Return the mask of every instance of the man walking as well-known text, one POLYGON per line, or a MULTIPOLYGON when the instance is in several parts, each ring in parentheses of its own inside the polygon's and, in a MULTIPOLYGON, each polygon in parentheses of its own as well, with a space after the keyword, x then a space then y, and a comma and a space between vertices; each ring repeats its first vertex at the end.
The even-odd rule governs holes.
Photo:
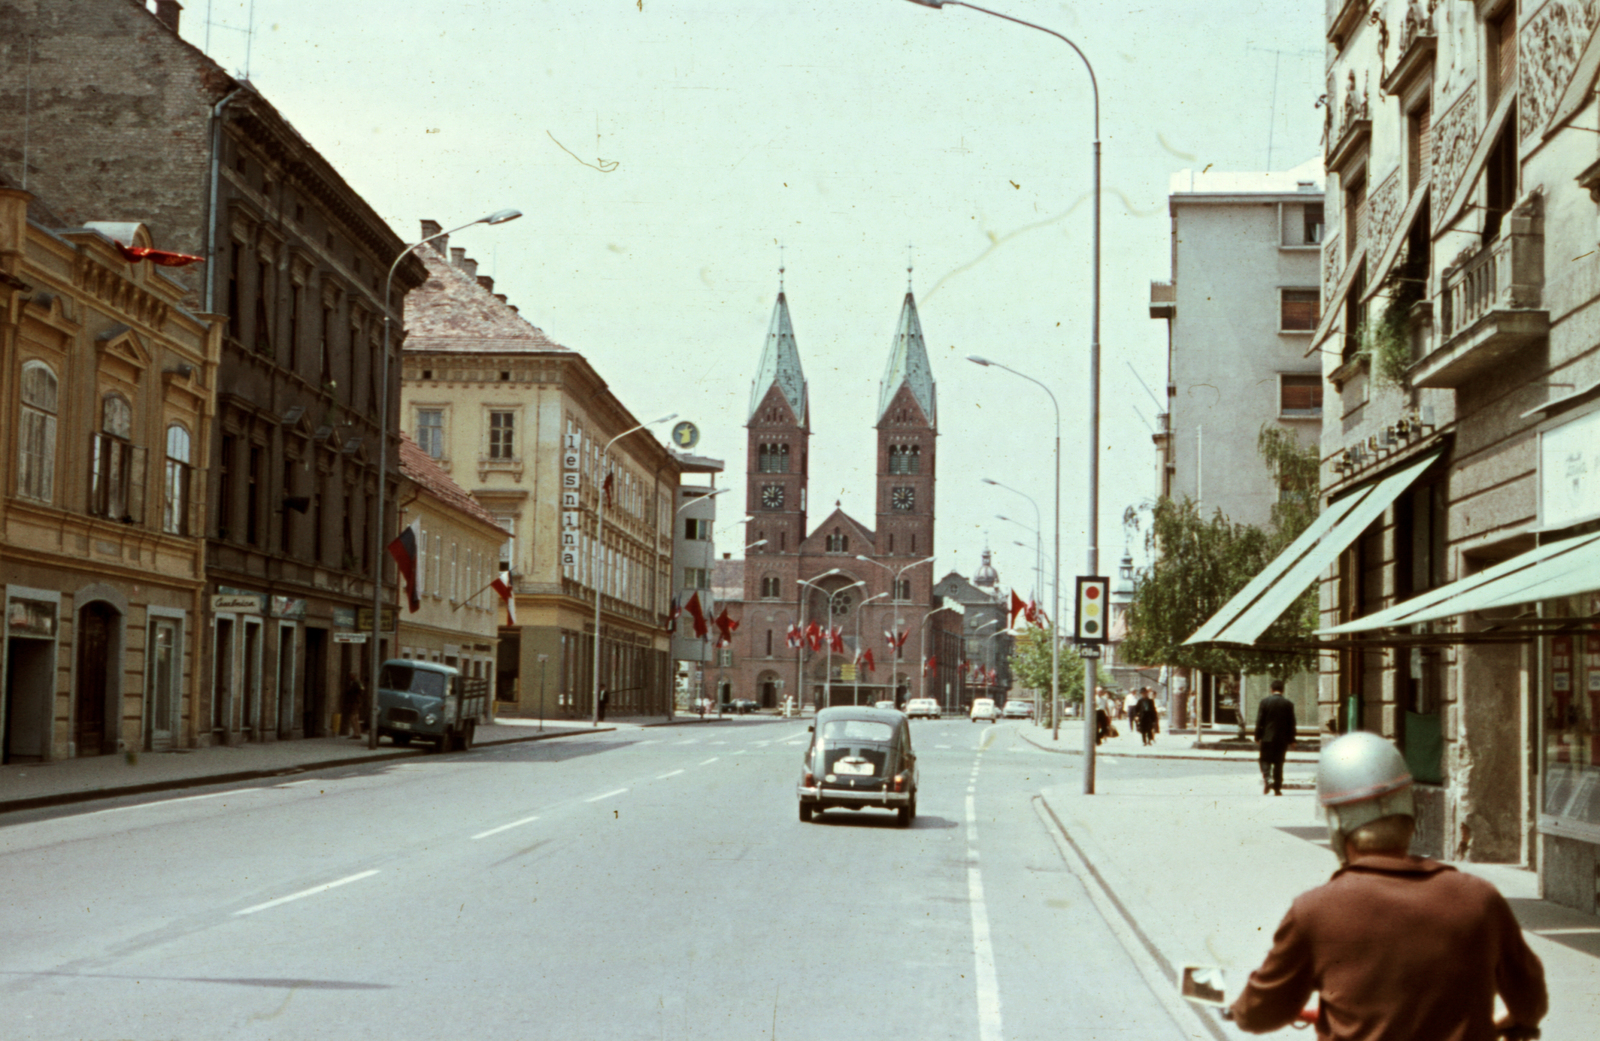
POLYGON ((1259 743, 1259 761, 1263 784, 1263 794, 1271 793, 1280 796, 1283 780, 1283 767, 1286 751, 1296 736, 1296 718, 1293 704, 1284 695, 1285 683, 1280 679, 1273 679, 1269 686, 1269 694, 1259 705, 1254 739, 1259 743))

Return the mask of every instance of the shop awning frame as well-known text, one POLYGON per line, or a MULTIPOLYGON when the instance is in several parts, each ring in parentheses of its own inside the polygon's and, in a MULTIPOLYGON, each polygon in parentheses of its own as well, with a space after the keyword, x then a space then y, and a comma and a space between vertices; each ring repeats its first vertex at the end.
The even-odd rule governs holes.
POLYGON ((1183 645, 1212 644, 1252 647, 1257 640, 1369 525, 1442 456, 1445 447, 1438 446, 1412 458, 1380 478, 1327 505, 1315 522, 1186 641, 1183 645))

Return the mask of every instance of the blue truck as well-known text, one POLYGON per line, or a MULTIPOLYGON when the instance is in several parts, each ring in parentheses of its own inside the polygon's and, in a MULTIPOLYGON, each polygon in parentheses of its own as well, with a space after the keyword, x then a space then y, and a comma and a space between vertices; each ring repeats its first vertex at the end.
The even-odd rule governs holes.
POLYGON ((394 744, 404 746, 417 739, 433 743, 437 751, 467 750, 472 746, 478 724, 489 722, 490 700, 487 679, 462 676, 457 668, 450 666, 411 659, 390 659, 382 664, 378 689, 378 734, 390 737, 394 744))

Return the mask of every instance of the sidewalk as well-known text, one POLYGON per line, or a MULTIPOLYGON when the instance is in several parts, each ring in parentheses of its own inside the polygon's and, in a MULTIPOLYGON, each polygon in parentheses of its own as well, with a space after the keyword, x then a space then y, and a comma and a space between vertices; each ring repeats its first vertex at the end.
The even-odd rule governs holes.
MULTIPOLYGON (((402 748, 383 741, 376 750, 368 750, 365 741, 327 737, 157 752, 108 755, 0 767, 0 813, 137 794, 251 780, 365 762, 378 762, 431 754, 431 746, 421 744, 402 748)), ((716 723, 716 716, 680 715, 671 720, 658 716, 609 719, 598 728, 576 720, 539 720, 503 718, 476 730, 474 748, 652 726, 716 723)), ((724 717, 724 722, 767 719, 771 716, 724 717)))
MULTIPOLYGON (((1164 730, 1156 734, 1153 745, 1145 746, 1139 736, 1124 725, 1118 727, 1121 736, 1106 739, 1097 747, 1097 756, 1128 756, 1170 759, 1189 759, 1257 763, 1258 751, 1253 742, 1239 743, 1236 729, 1225 728, 1203 731, 1198 748, 1193 731, 1172 734, 1164 730)), ((1067 719, 1061 723, 1059 740, 1053 740, 1049 727, 1023 721, 1018 732, 1029 743, 1047 751, 1081 755, 1083 750, 1083 720, 1067 719)), ((1300 750, 1297 746, 1286 755, 1286 763, 1317 763, 1316 750, 1300 750)))
MULTIPOLYGON (((1064 837, 1067 859, 1115 927, 1125 927, 1134 961, 1151 963, 1152 984, 1175 994, 1177 974, 1183 964, 1217 965, 1225 969, 1230 997, 1236 995, 1268 951, 1276 928, 1295 895, 1325 882, 1337 867, 1311 792, 1288 792, 1281 798, 1261 796, 1255 771, 1241 771, 1239 776, 1141 780, 1101 775, 1093 797, 1065 785, 1041 791, 1041 816, 1064 837)), ((1455 864, 1458 868, 1491 880, 1510 901, 1546 971, 1552 1010, 1542 1025, 1547 1041, 1592 1037, 1600 1015, 1600 919, 1539 900, 1535 873, 1504 865, 1455 864)), ((1244 1036, 1206 1009, 1193 1020, 1220 1039, 1244 1036)))

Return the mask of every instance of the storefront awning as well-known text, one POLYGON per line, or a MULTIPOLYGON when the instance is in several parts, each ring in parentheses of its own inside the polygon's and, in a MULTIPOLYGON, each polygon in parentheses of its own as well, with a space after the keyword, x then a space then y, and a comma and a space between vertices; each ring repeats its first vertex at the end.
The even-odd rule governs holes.
POLYGON ((1394 472, 1329 505, 1301 536, 1186 641, 1185 645, 1211 643, 1251 645, 1361 533, 1441 455, 1440 449, 1421 455, 1394 472))
POLYGON ((1333 636, 1413 625, 1473 612, 1520 605, 1600 590, 1600 532, 1549 543, 1497 564, 1476 575, 1446 585, 1407 600, 1389 609, 1320 631, 1318 635, 1333 636))

